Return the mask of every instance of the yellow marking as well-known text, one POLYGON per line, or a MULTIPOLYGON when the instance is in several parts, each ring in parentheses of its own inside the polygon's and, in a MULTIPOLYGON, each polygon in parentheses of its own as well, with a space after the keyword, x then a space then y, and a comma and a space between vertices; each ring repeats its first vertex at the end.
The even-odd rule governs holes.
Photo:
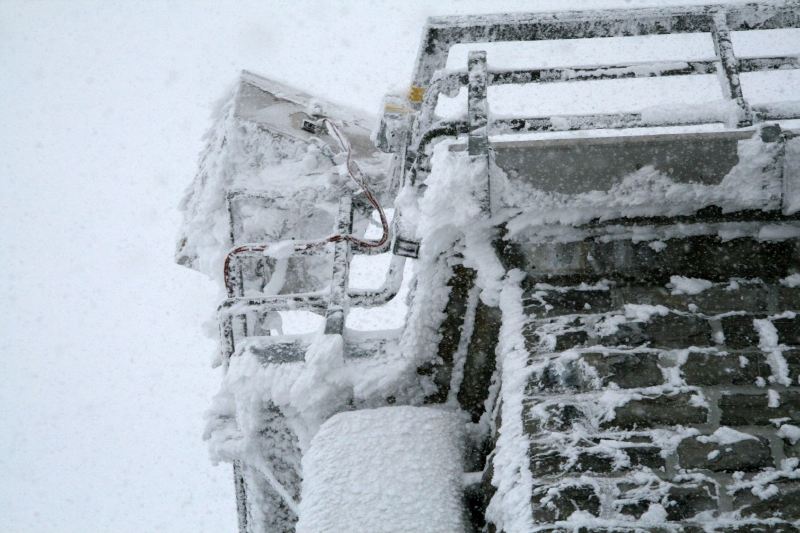
POLYGON ((418 86, 412 86, 409 91, 408 96, 408 100, 413 103, 421 103, 425 92, 425 88, 418 86))

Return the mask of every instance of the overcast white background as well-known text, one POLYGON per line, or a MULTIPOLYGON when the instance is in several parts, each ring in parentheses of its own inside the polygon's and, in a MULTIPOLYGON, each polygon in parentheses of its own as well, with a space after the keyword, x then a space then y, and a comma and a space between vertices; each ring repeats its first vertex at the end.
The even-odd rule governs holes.
POLYGON ((212 103, 226 92, 243 68, 374 113, 386 89, 408 83, 425 17, 434 14, 663 5, 661 1, 533 1, 259 2, 158 2, 0 1, 0 370, 0 531, 218 532, 236 529, 230 467, 211 467, 202 440, 202 415, 220 377, 208 366, 215 343, 204 336, 201 324, 212 316, 218 292, 205 277, 171 263, 180 216, 175 207, 193 175, 212 103))

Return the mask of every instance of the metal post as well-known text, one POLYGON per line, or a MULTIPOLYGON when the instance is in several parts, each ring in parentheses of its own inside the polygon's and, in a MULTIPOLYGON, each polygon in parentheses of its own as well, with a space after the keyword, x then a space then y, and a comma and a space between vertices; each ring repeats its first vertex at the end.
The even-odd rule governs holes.
POLYGON ((480 200, 485 213, 489 213, 491 209, 490 164, 490 151, 488 135, 489 127, 489 107, 487 98, 488 80, 487 55, 485 51, 470 51, 468 58, 468 154, 478 163, 486 164, 485 190, 479 192, 482 196, 480 200))
POLYGON ((741 112, 736 124, 737 127, 751 126, 753 122, 751 110, 744 99, 738 71, 738 62, 734 54, 729 27, 727 21, 727 16, 725 12, 720 11, 713 14, 713 23, 711 27, 711 32, 718 61, 718 73, 723 92, 726 98, 735 101, 741 112))
POLYGON ((249 533, 248 520, 249 516, 245 481, 244 476, 244 467, 240 460, 233 461, 233 470, 235 490, 239 533, 249 533))
MULTIPOLYGON (((330 296, 326 315, 325 334, 343 334, 348 294, 348 287, 350 252, 350 241, 343 239, 334 244, 334 253, 330 296)), ((352 231, 352 221, 353 213, 351 196, 345 195, 340 200, 337 221, 336 233, 340 235, 349 235, 352 231)))
POLYGON ((486 51, 470 51, 468 59, 468 111, 469 129, 468 150, 470 155, 484 155, 488 149, 488 112, 487 89, 488 85, 487 56, 486 51))
POLYGON ((235 338, 233 321, 233 317, 229 314, 220 319, 220 331, 221 349, 223 357, 222 363, 227 367, 230 359, 235 351, 235 338))

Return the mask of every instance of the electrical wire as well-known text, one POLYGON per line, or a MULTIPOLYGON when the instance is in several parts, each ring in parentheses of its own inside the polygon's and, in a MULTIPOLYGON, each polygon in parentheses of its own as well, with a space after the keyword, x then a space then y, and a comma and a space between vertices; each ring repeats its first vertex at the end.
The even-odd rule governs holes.
MULTIPOLYGON (((389 225, 385 212, 367 183, 366 177, 353 159, 352 146, 342 132, 338 125, 328 118, 323 118, 322 122, 338 143, 342 152, 346 154, 345 167, 348 175, 353 182, 357 184, 372 207, 379 213, 382 229, 382 237, 377 240, 362 239, 352 234, 334 234, 319 240, 297 243, 294 248, 294 252, 302 252, 325 246, 329 243, 347 241, 364 248, 378 248, 384 245, 389 237, 389 225)), ((223 271, 225 284, 229 296, 234 296, 234 288, 231 284, 230 273, 230 268, 233 257, 245 253, 267 252, 269 244, 243 244, 229 251, 225 258, 223 271)))

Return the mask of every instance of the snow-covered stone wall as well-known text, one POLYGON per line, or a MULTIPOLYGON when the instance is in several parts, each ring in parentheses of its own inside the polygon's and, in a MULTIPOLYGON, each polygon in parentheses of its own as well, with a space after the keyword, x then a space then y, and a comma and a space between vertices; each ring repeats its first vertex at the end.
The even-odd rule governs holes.
MULTIPOLYGON (((798 241, 794 239, 780 242, 782 257, 773 257, 776 245, 751 241, 744 257, 705 242, 694 269, 708 273, 711 280, 667 274, 644 261, 629 265, 640 273, 640 282, 606 280, 589 283, 545 283, 536 279, 536 274, 509 276, 501 303, 504 327, 499 356, 503 368, 497 441, 484 487, 493 495, 487 514, 496 531, 638 531, 662 528, 667 531, 795 531, 800 521, 800 342, 800 286, 797 282, 798 241), (742 263, 764 264, 771 256, 784 272, 764 270, 762 278, 721 278, 742 263)), ((672 244, 701 246, 689 236, 672 244)), ((680 264, 663 257, 666 268, 680 264)))

